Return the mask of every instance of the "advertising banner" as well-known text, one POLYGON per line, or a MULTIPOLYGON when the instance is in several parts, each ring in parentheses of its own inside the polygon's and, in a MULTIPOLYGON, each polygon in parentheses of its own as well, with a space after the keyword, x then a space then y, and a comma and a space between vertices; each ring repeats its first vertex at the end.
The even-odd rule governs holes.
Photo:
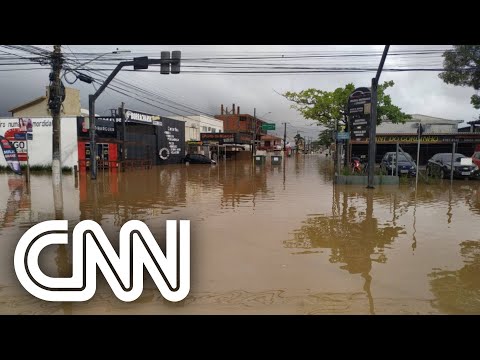
POLYGON ((15 147, 6 139, 2 136, 0 134, 0 142, 3 153, 6 161, 9 166, 16 174, 21 175, 22 173, 19 160, 17 154, 15 147))

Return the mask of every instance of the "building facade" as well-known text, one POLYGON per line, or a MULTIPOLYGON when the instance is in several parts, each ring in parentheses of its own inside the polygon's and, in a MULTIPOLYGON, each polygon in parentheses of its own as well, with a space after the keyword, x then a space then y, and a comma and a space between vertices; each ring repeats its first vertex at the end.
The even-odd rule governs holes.
MULTIPOLYGON (((460 120, 452 120, 434 117, 418 114, 412 114, 412 119, 407 120, 404 124, 394 124, 388 121, 383 122, 376 128, 376 162, 380 162, 383 156, 387 152, 396 151, 396 144, 398 143, 402 150, 410 154, 415 160, 417 156, 418 133, 417 131, 419 124, 422 126, 423 132, 420 138, 420 144, 419 165, 425 165, 432 156, 437 153, 448 153, 452 152, 453 143, 455 143, 456 149, 456 153, 461 153, 467 156, 471 156, 477 146, 480 142, 480 134, 460 132, 458 126, 464 121, 460 120)), ((352 156, 368 155, 368 140, 363 141, 352 141, 352 156)))
POLYGON ((245 114, 240 113, 240 107, 235 108, 235 104, 232 105, 232 109, 229 113, 228 109, 224 109, 223 103, 220 109, 220 115, 215 115, 215 119, 216 118, 223 121, 224 132, 237 133, 241 133, 253 135, 258 142, 262 135, 266 135, 267 131, 262 129, 262 125, 267 123, 249 114, 245 114))
POLYGON ((168 118, 179 120, 185 122, 185 141, 200 141, 200 133, 220 133, 224 132, 224 123, 220 120, 213 117, 208 116, 204 115, 195 115, 191 116, 171 116, 168 118))
MULTIPOLYGON (((50 117, 51 115, 48 106, 49 88, 47 85, 45 95, 17 106, 9 110, 13 117, 50 117)), ((81 114, 80 91, 76 89, 65 87, 65 98, 62 104, 61 111, 61 117, 72 116, 80 116, 81 114)))

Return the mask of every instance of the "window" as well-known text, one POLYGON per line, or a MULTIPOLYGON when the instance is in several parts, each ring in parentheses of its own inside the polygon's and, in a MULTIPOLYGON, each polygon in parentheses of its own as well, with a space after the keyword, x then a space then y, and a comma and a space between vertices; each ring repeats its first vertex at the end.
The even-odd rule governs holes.
POLYGON ((214 128, 212 128, 212 133, 216 133, 216 129, 214 128))
POLYGON ((240 116, 239 119, 241 121, 246 121, 247 119, 247 117, 245 116, 240 116))
POLYGON ((203 125, 202 130, 203 132, 207 132, 207 127, 204 127, 203 125))
POLYGON ((211 131, 211 127, 208 127, 208 131, 211 131))

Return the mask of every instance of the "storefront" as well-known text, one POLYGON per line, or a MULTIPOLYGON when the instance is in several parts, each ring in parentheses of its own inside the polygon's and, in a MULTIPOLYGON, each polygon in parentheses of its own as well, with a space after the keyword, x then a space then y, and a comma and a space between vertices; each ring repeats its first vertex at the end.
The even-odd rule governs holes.
MULTIPOLYGON (((420 165, 425 165, 434 154, 441 153, 452 153, 452 144, 456 143, 456 148, 455 152, 470 156, 474 153, 475 149, 480 142, 480 133, 444 133, 440 134, 423 134, 420 138, 420 165)), ((376 139, 377 144, 376 149, 376 160, 378 163, 386 152, 395 151, 397 142, 401 146, 402 150, 410 154, 416 160, 418 138, 418 134, 377 134, 376 139)), ((352 156, 368 155, 368 141, 352 141, 352 156)))
MULTIPOLYGON (((96 154, 99 167, 117 168, 123 160, 122 150, 125 149, 124 159, 127 164, 133 161, 146 162, 152 165, 156 165, 180 163, 185 154, 185 122, 158 116, 126 110, 125 135, 123 135, 123 126, 121 117, 96 117, 96 154)), ((77 117, 78 159, 81 171, 89 167, 91 157, 89 131, 86 127, 85 117, 77 117)))

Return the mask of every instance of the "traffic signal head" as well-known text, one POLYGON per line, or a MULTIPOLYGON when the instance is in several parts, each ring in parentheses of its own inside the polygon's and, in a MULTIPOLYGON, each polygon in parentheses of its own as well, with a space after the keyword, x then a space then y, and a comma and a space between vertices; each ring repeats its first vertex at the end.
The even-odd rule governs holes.
POLYGON ((179 74, 180 72, 181 53, 181 51, 172 51, 171 71, 172 74, 179 74))
POLYGON ((162 51, 161 54, 160 74, 169 74, 170 72, 170 52, 166 51, 162 51))

